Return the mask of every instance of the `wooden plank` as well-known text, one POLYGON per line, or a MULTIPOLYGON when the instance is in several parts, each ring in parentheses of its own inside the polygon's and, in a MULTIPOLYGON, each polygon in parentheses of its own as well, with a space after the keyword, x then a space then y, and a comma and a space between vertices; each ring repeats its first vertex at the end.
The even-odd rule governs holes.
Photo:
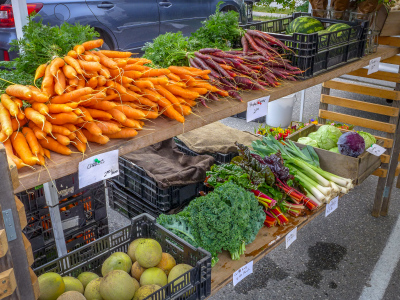
POLYGON ((34 258, 31 244, 27 238, 26 237, 24 233, 22 233, 23 242, 26 254, 28 261, 28 265, 31 266, 34 262, 34 258))
POLYGON ((390 156, 386 154, 383 154, 379 157, 381 158, 381 162, 384 163, 389 163, 390 161, 390 156))
POLYGON ((376 170, 371 174, 378 177, 385 178, 387 175, 388 170, 380 168, 376 170))
POLYGON ((15 236, 16 238, 8 241, 10 257, 12 261, 14 271, 17 284, 19 288, 16 292, 16 298, 12 299, 34 300, 33 292, 29 274, 28 260, 24 246, 21 227, 14 197, 13 186, 8 168, 6 153, 4 148, 0 148, 0 187, 1 193, 0 200, 0 204, 3 214, 5 211, 10 212, 10 216, 14 220, 15 236))
POLYGON ((382 115, 391 116, 398 116, 399 112, 399 108, 396 108, 388 106, 370 103, 368 102, 348 99, 335 96, 325 95, 321 95, 321 102, 337 106, 363 111, 370 112, 382 115))
POLYGON ((400 189, 400 176, 398 176, 396 187, 400 189))
POLYGON ((400 22, 399 24, 400 16, 400 11, 390 11, 383 27, 380 34, 379 41, 380 41, 382 37, 389 36, 393 36, 400 35, 400 22))
POLYGON ((360 69, 347 73, 347 75, 349 75, 367 78, 393 82, 400 82, 400 75, 396 73, 387 72, 383 71, 379 71, 368 75, 368 70, 366 69, 360 69))
MULTIPOLYGON (((385 45, 395 47, 400 47, 400 38, 396 37, 388 36, 382 36, 378 38, 378 43, 381 45, 385 45)), ((397 26, 399 27, 400 25, 398 22, 397 26)))
MULTIPOLYGON (((18 174, 18 170, 15 164, 12 160, 8 158, 7 161, 8 161, 9 169, 11 176, 12 181, 14 189, 15 189, 20 185, 19 180, 18 174)), ((1 147, 5 147, 2 145, 0 145, 1 147)))
POLYGON ((385 63, 392 64, 400 65, 400 56, 395 56, 388 58, 381 61, 381 62, 385 63))
POLYGON ((400 174, 400 163, 396 168, 395 173, 395 177, 399 176, 400 174))
POLYGON ((211 274, 211 296, 217 293, 218 291, 232 280, 232 274, 240 268, 251 261, 255 263, 261 259, 283 242, 285 241, 285 236, 297 226, 298 231, 322 213, 325 212, 325 203, 316 211, 312 213, 308 212, 308 216, 295 218, 288 216, 289 224, 285 226, 268 228, 264 226, 259 231, 255 240, 250 244, 246 246, 245 254, 241 256, 240 260, 235 261, 231 260, 230 254, 226 251, 218 255, 219 261, 212 269, 211 274))
POLYGON ((33 271, 32 268, 29 268, 29 271, 31 279, 33 289, 34 293, 35 299, 38 299, 40 295, 39 285, 38 281, 38 277, 36 275, 33 271))
POLYGON ((319 110, 319 117, 323 119, 328 119, 334 121, 342 122, 348 124, 350 124, 367 128, 381 131, 390 133, 394 133, 396 129, 396 125, 378 121, 371 120, 359 117, 355 117, 350 115, 334 112, 323 110, 319 110))
POLYGON ((4 257, 7 253, 8 249, 8 244, 7 235, 5 229, 1 229, 0 232, 0 258, 4 257))
MULTIPOLYGON (((383 142, 382 146, 386 148, 391 148, 393 145, 393 140, 391 139, 379 136, 373 135, 377 140, 377 141, 379 140, 383 141, 383 142)), ((346 132, 350 131, 354 131, 352 130, 340 129, 343 131, 347 131, 346 132)), ((399 155, 399 159, 400 161, 400 157, 399 155)))
POLYGON ((14 197, 19 217, 19 221, 20 221, 21 228, 25 228, 27 225, 27 219, 24 205, 23 204, 15 195, 14 197))
MULTIPOLYGON (((350 92, 365 95, 386 99, 396 100, 400 100, 400 92, 396 91, 379 88, 366 86, 364 85, 333 80, 331 80, 323 83, 323 87, 331 88, 332 89, 350 92)), ((400 62, 400 56, 399 59, 400 62)))
MULTIPOLYGON (((265 96, 270 96, 270 101, 272 101, 316 85, 368 65, 370 59, 377 57, 384 59, 396 55, 400 50, 396 48, 384 47, 379 47, 377 52, 350 63, 309 79, 293 82, 282 82, 281 86, 265 91, 255 91, 243 93, 243 102, 238 102, 234 100, 227 100, 223 99, 209 104, 209 108, 200 106, 194 111, 196 115, 193 114, 187 117, 185 124, 181 124, 173 120, 169 120, 162 118, 145 122, 150 125, 140 132, 134 139, 128 140, 113 140, 105 145, 98 145, 90 142, 90 148, 87 152, 85 158, 112 150, 119 149, 119 154, 124 155, 128 153, 200 127, 244 111, 247 109, 247 102, 265 96), (151 129, 156 127, 156 131, 151 129)), ((38 167, 35 171, 28 168, 23 168, 19 170, 19 175, 21 186, 14 191, 19 192, 67 175, 74 173, 78 170, 78 164, 82 159, 82 154, 73 154, 70 156, 59 155, 52 152, 52 162, 49 162, 47 166, 49 173, 43 168, 38 167)))
POLYGON ((0 299, 3 299, 13 294, 17 286, 16 277, 15 279, 14 269, 10 269, 5 271, 1 273, 0 274, 0 299))

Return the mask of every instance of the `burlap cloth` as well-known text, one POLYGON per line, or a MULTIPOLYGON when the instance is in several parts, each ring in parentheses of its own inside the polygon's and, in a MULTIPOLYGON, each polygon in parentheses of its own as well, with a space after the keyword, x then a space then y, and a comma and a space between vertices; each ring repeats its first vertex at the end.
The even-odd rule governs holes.
POLYGON ((194 156, 185 155, 177 149, 175 142, 171 139, 152 145, 130 153, 123 157, 131 161, 145 170, 148 176, 154 179, 159 187, 164 189, 170 186, 185 185, 205 181, 206 173, 214 163, 214 158, 207 155, 194 156))
POLYGON ((250 132, 244 132, 227 126, 219 122, 215 122, 183 134, 178 136, 177 137, 191 150, 201 154, 208 153, 221 153, 225 154, 238 151, 234 143, 236 141, 250 147, 251 142, 260 138, 250 132))

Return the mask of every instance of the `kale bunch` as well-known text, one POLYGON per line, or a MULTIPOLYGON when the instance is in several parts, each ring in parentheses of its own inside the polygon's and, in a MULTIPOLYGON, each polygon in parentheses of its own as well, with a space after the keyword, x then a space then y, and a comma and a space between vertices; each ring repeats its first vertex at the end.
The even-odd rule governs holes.
POLYGON ((205 196, 197 198, 190 203, 188 207, 181 212, 175 215, 162 215, 157 219, 158 223, 196 247, 200 246, 211 253, 212 257, 212 267, 218 262, 217 254, 223 250, 226 250, 230 252, 232 260, 238 260, 245 250, 245 246, 253 241, 263 224, 265 218, 265 214, 254 195, 232 182, 227 182, 205 196))

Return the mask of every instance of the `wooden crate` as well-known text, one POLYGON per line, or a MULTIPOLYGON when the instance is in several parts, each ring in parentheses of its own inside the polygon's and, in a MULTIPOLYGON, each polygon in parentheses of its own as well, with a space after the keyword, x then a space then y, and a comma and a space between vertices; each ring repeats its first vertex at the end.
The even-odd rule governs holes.
MULTIPOLYGON (((318 148, 314 148, 319 157, 320 165, 322 169, 342 177, 349 178, 353 181, 354 184, 360 184, 381 165, 381 161, 380 157, 375 156, 367 152, 362 153, 359 157, 355 158, 326 150, 318 148)), ((294 142, 299 147, 303 149, 304 145, 296 142, 301 137, 307 137, 309 133, 316 131, 321 125, 310 124, 302 129, 286 137, 294 142)), ((377 144, 383 145, 383 141, 377 140, 377 144)), ((344 129, 342 132, 346 132, 344 129)))
POLYGON ((390 11, 388 15, 381 31, 380 36, 395 36, 400 35, 400 11, 390 11))

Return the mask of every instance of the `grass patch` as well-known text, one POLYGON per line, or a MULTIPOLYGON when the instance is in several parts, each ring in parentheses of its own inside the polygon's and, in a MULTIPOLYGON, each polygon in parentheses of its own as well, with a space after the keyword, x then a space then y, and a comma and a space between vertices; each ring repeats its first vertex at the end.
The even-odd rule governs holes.
POLYGON ((253 21, 267 21, 277 19, 276 17, 262 16, 253 16, 253 21))
POLYGON ((253 11, 258 12, 272 13, 287 14, 293 14, 291 13, 295 11, 292 9, 286 9, 274 7, 264 6, 258 6, 254 5, 253 7, 253 11))

